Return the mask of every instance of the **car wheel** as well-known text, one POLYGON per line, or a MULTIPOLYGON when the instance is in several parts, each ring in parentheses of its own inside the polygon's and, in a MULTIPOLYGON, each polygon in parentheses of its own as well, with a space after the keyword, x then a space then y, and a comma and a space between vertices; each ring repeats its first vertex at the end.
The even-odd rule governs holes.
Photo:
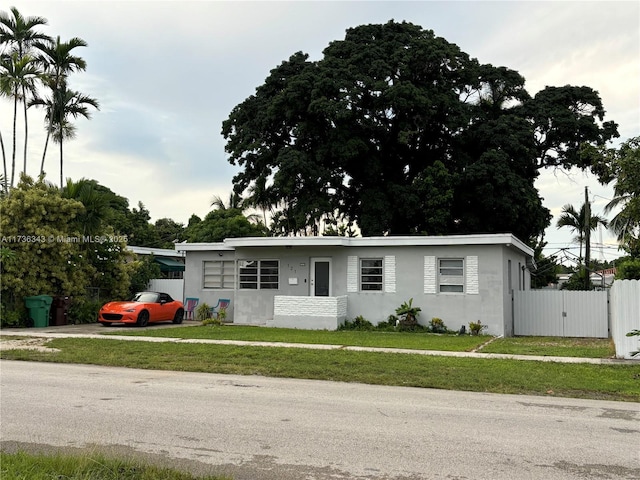
POLYGON ((143 310, 138 316, 137 322, 137 326, 141 327, 145 327, 148 325, 149 319, 149 312, 145 310, 143 310))
POLYGON ((176 324, 181 324, 183 320, 184 314, 184 310, 180 308, 180 309, 177 310, 174 316, 173 323, 176 324))

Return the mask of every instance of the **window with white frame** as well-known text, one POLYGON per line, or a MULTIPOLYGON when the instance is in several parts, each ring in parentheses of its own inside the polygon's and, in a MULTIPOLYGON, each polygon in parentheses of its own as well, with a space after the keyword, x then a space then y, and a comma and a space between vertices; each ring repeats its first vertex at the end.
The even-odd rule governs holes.
POLYGON ((239 289, 266 289, 277 290, 279 287, 279 260, 241 260, 238 262, 239 284, 239 289))
POLYGON ((464 293, 464 259, 439 259, 438 267, 439 293, 464 293))
POLYGON ((234 289, 235 280, 234 261, 232 260, 216 260, 212 261, 203 261, 203 288, 208 289, 234 289))
POLYGON ((362 291, 383 291, 383 258, 376 258, 374 259, 360 259, 360 287, 362 291))

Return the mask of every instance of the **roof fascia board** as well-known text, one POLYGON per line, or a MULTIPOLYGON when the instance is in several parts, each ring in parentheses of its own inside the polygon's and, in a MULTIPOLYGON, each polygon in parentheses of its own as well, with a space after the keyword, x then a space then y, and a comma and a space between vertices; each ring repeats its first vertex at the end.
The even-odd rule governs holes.
POLYGON ((428 246, 501 245, 515 248, 528 256, 533 257, 534 251, 521 241, 511 234, 475 234, 471 235, 425 236, 390 236, 368 237, 252 237, 230 238, 220 243, 186 243, 176 244, 176 249, 180 251, 232 251, 237 248, 252 247, 302 247, 319 246, 344 247, 367 246, 373 247, 390 246, 428 246))

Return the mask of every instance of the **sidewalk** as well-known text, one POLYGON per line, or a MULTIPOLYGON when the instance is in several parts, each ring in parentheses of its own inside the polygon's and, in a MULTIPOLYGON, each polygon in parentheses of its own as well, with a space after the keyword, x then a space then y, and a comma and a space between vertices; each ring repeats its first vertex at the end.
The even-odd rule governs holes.
MULTIPOLYGON (((98 324, 84 324, 41 328, 17 329, 0 329, 0 337, 7 336, 15 336, 44 339, 65 338, 85 338, 128 341, 163 342, 194 344, 228 345, 258 347, 271 347, 334 350, 359 351, 455 357, 462 358, 499 359, 568 363, 604 364, 608 365, 638 363, 637 360, 590 358, 523 355, 474 352, 463 352, 424 350, 336 345, 271 342, 195 339, 187 339, 168 337, 152 337, 103 334, 107 332, 132 331, 134 327, 126 326, 105 328, 98 324)), ((149 325, 148 329, 173 328, 183 326, 200 326, 200 322, 186 321, 181 325, 165 324, 149 325)))

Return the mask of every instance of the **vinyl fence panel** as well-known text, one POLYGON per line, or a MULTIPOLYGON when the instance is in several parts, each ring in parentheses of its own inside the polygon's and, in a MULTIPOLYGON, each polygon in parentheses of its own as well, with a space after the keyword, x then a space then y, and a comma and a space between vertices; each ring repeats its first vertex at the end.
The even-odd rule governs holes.
POLYGON ((547 290, 531 290, 527 291, 514 291, 514 335, 519 336, 563 336, 563 324, 562 320, 563 302, 562 295, 557 295, 562 292, 547 290))
MULTIPOLYGON (((632 337, 628 337, 625 335, 635 329, 640 330, 640 280, 615 280, 611 288, 611 296, 610 300, 611 304, 611 335, 614 341, 617 358, 631 358, 631 352, 640 350, 640 337, 636 336, 632 337)), ((640 359, 640 354, 634 358, 640 359)))
POLYGON ((591 337, 604 338, 609 337, 607 291, 567 291, 545 290, 514 291, 514 335, 527 336, 591 337))
POLYGON ((184 301, 183 297, 184 293, 184 279, 152 279, 149 283, 149 290, 154 291, 166 293, 170 295, 174 300, 184 301))

